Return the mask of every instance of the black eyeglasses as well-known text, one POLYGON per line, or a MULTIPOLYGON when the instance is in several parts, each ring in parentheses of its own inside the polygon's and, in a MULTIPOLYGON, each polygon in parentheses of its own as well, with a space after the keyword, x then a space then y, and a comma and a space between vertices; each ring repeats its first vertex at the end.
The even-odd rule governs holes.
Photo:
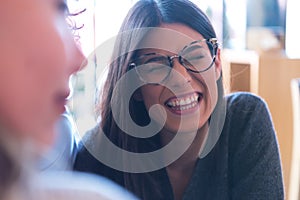
POLYGON ((135 68, 135 69, 141 80, 147 83, 161 83, 167 79, 172 69, 173 65, 173 59, 177 58, 181 65, 184 66, 187 71, 194 73, 200 73, 204 72, 208 70, 212 67, 215 60, 218 44, 216 37, 209 39, 204 39, 195 41, 186 46, 176 55, 171 56, 156 52, 144 54, 139 56, 135 59, 129 64, 130 68, 135 68))

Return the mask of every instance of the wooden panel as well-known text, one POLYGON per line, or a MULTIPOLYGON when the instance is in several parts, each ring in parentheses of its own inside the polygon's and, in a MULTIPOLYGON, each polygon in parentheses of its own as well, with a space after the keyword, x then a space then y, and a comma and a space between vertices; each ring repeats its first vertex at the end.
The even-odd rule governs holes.
POLYGON ((230 90, 231 92, 242 91, 250 91, 250 64, 240 63, 232 63, 230 67, 230 90))
POLYGON ((286 59, 283 55, 273 54, 269 54, 267 55, 263 55, 260 57, 259 68, 259 78, 258 95, 262 96, 267 102, 269 106, 273 119, 279 142, 283 166, 283 170, 287 199, 289 199, 288 195, 290 180, 290 176, 291 160, 293 141, 293 117, 292 104, 290 84, 292 79, 295 78, 300 77, 300 59, 286 59))
MULTIPOLYGON (((245 51, 244 53, 224 50, 223 62, 224 82, 227 87, 227 92, 231 92, 237 90, 243 90, 248 91, 248 87, 250 84, 250 91, 262 97, 267 103, 271 113, 275 128, 280 148, 285 186, 286 199, 290 200, 288 194, 290 181, 294 178, 291 174, 291 165, 293 145, 293 112, 290 83, 292 79, 300 77, 300 59, 289 59, 280 53, 278 52, 271 52, 255 56, 255 53, 245 51), (239 71, 241 68, 241 62, 243 66, 248 65, 250 69, 238 78, 236 76, 235 70, 239 71), (251 82, 245 84, 245 79, 251 82)), ((300 151, 295 153, 300 154, 300 151)))
POLYGON ((292 102, 293 112, 293 120, 294 124, 293 137, 292 139, 293 141, 291 164, 290 180, 289 191, 286 192, 288 192, 289 200, 300 200, 299 190, 300 188, 300 79, 293 79, 291 83, 292 102))
POLYGON ((222 55, 223 68, 224 82, 225 88, 227 93, 238 91, 257 91, 257 84, 252 84, 257 82, 257 78, 256 76, 258 67, 258 62, 259 56, 253 51, 241 51, 223 50, 222 55))

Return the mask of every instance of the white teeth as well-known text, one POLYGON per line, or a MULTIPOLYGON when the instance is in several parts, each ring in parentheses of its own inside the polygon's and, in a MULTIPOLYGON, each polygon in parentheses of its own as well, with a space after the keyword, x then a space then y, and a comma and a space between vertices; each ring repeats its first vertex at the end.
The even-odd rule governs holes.
POLYGON ((180 105, 185 105, 186 104, 184 99, 181 99, 180 101, 180 105))
POLYGON ((186 100, 186 104, 190 104, 192 101, 193 100, 189 98, 187 99, 186 100))
MULTIPOLYGON (((175 107, 176 106, 176 102, 172 101, 174 102, 170 102, 172 107, 175 107)), ((168 101, 168 103, 169 103, 169 102, 168 101)))
POLYGON ((196 100, 196 97, 195 99, 193 95, 191 98, 191 100, 192 102, 196 100))
POLYGON ((193 94, 193 95, 186 97, 175 99, 172 100, 167 102, 167 105, 171 107, 177 107, 174 109, 179 110, 184 110, 189 109, 196 106, 198 102, 198 99, 199 95, 197 94, 193 94))

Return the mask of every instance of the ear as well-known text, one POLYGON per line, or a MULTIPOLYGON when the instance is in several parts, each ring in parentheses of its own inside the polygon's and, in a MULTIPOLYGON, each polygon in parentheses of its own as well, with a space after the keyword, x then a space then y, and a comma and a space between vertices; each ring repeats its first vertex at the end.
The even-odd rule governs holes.
POLYGON ((133 99, 136 101, 143 101, 143 98, 139 87, 133 94, 133 99))
POLYGON ((221 55, 220 48, 217 48, 216 56, 215 61, 215 73, 217 80, 220 78, 222 69, 221 55))

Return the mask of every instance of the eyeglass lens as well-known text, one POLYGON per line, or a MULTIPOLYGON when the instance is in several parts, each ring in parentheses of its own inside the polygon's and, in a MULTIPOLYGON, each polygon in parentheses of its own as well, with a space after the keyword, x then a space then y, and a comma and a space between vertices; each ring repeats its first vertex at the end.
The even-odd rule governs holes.
POLYGON ((199 73, 205 71, 212 65, 213 59, 210 53, 210 49, 213 49, 211 43, 204 41, 200 41, 192 43, 184 48, 175 56, 169 56, 161 51, 159 52, 148 53, 140 56, 134 60, 135 68, 140 78, 144 81, 148 83, 160 83, 164 81, 169 75, 172 69, 175 59, 178 59, 181 65, 191 72, 195 73, 199 73))

